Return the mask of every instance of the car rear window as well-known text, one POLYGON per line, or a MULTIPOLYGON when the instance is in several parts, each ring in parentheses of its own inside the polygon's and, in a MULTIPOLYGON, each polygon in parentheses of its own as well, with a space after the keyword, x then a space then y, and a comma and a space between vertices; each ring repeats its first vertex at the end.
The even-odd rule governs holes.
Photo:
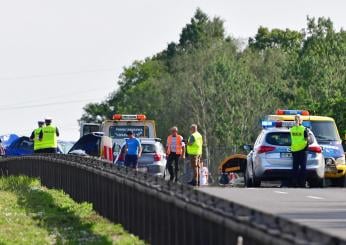
POLYGON ((289 132, 271 132, 273 133, 268 133, 266 137, 266 141, 268 144, 282 146, 290 146, 291 144, 291 137, 289 132))
POLYGON ((141 152, 144 153, 154 153, 156 152, 156 148, 154 144, 142 144, 143 151, 141 152))

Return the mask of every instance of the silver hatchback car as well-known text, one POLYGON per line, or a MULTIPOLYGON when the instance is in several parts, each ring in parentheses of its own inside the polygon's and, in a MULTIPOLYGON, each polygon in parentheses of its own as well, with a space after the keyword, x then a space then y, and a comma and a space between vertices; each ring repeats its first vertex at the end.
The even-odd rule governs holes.
MULTIPOLYGON (((253 147, 248 146, 244 147, 251 152, 247 155, 247 165, 245 173, 245 185, 248 187, 257 187, 261 186, 261 181, 288 181, 291 175, 293 164, 292 154, 290 148, 291 142, 290 129, 283 127, 280 128, 274 127, 264 128, 259 135, 253 147)), ((310 187, 323 187, 324 183, 325 161, 322 153, 322 149, 318 144, 311 130, 309 133, 309 142, 307 166, 306 165, 307 175, 307 180, 310 187)))

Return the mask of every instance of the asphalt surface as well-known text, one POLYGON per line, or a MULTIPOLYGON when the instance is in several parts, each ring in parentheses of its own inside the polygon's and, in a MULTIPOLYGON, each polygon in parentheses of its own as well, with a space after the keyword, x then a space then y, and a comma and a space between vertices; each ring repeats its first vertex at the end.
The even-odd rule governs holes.
POLYGON ((322 230, 330 234, 346 239, 346 188, 303 189, 283 188, 243 188, 221 187, 201 187, 199 190, 221 198, 245 205, 251 208, 270 213, 298 222, 317 229, 322 230))

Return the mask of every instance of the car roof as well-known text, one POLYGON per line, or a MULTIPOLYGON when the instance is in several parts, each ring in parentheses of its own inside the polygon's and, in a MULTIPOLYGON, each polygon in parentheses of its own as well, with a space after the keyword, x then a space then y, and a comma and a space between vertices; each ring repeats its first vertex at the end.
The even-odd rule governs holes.
POLYGON ((154 144, 152 145, 159 143, 157 144, 161 144, 161 142, 146 140, 141 140, 141 144, 154 144))
MULTIPOLYGON (((303 121, 325 121, 334 122, 334 119, 330 117, 320 116, 302 116, 303 121)), ((292 121, 294 121, 295 117, 295 115, 269 115, 268 118, 272 120, 292 121)))
POLYGON ((290 129, 286 127, 279 127, 281 128, 275 127, 272 127, 268 128, 264 128, 263 131, 266 132, 290 132, 290 129))

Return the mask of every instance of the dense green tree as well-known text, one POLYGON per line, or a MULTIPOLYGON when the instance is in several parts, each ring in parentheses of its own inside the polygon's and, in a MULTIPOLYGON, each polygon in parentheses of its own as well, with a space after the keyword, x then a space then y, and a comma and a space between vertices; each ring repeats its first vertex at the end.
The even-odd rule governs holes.
POLYGON ((332 21, 325 18, 307 18, 307 28, 301 31, 260 28, 254 38, 249 39, 248 47, 241 48, 236 40, 225 35, 223 20, 219 18, 210 18, 198 8, 190 22, 181 31, 179 43, 169 43, 166 49, 152 57, 142 61, 136 61, 130 66, 124 69, 118 80, 119 89, 113 92, 104 102, 87 105, 81 120, 89 122, 102 120, 116 113, 145 113, 150 118, 156 120, 159 137, 166 138, 170 126, 177 125, 181 130, 183 135, 188 136, 190 123, 198 123, 205 140, 205 156, 210 159, 214 170, 221 158, 235 150, 233 146, 240 146, 245 143, 253 142, 260 128, 259 123, 263 116, 272 113, 278 108, 299 108, 311 110, 313 113, 331 116, 335 118, 340 129, 346 129, 346 100, 344 96, 346 92, 346 34, 343 30, 335 32, 332 21))
POLYGON ((274 29, 270 31, 267 27, 260 27, 255 37, 256 38, 249 38, 249 47, 254 48, 259 50, 263 50, 269 48, 278 48, 286 50, 284 51, 296 50, 300 49, 304 35, 304 34, 300 32, 287 29, 285 30, 278 29, 274 29))

